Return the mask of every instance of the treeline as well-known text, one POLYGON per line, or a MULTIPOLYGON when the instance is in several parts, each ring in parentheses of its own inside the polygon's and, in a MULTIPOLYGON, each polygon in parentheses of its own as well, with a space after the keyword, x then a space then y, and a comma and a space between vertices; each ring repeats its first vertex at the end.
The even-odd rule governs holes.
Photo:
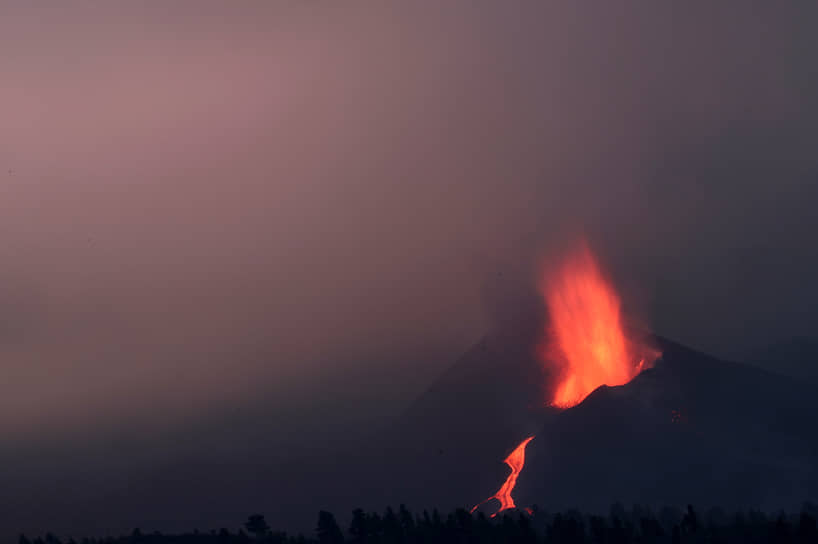
POLYGON ((637 506, 628 511, 620 506, 614 506, 608 516, 589 515, 574 511, 551 514, 534 508, 529 512, 507 511, 493 518, 459 509, 443 517, 437 510, 412 513, 403 505, 396 511, 389 507, 381 514, 354 510, 348 528, 342 529, 332 512, 320 511, 313 536, 293 535, 271 529, 261 514, 249 516, 242 529, 167 535, 156 532, 146 534, 136 528, 130 536, 98 538, 61 539, 51 534, 31 539, 21 534, 18 544, 410 544, 421 543, 536 544, 600 544, 659 543, 678 544, 698 543, 728 544, 737 543, 818 544, 817 512, 814 506, 807 504, 800 513, 771 515, 756 511, 727 514, 716 508, 700 514, 690 505, 686 510, 666 508, 657 513, 637 506))

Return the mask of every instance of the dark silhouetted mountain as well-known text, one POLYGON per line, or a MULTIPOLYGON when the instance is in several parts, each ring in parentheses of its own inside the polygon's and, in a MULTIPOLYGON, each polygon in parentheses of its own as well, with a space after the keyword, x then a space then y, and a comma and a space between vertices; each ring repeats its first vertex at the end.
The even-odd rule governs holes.
POLYGON ((379 488, 387 481, 390 498, 424 507, 452 508, 478 502, 491 494, 504 478, 505 466, 497 463, 515 446, 514 442, 519 435, 536 432, 549 408, 544 406, 546 375, 535 354, 539 333, 536 319, 518 319, 507 323, 498 332, 486 336, 456 361, 378 440, 384 445, 383 458, 395 460, 379 482, 379 488))
POLYGON ((795 337, 775 343, 754 353, 748 358, 746 362, 770 371, 805 380, 818 384, 818 340, 805 337, 795 337))
POLYGON ((729 508, 792 508, 818 496, 818 387, 752 366, 719 360, 658 337, 651 341, 664 353, 656 365, 622 387, 600 387, 578 406, 563 412, 543 407, 545 377, 533 351, 533 329, 524 327, 517 338, 511 333, 486 338, 468 352, 402 416, 391 436, 391 456, 403 468, 392 470, 382 485, 412 504, 473 505, 495 492, 509 472, 502 460, 525 436, 537 435, 527 448, 527 460, 514 493, 518 505, 535 504, 551 509, 564 508, 606 509, 613 502, 671 505, 696 504, 729 508))
POLYGON ((292 531, 313 531, 318 509, 341 513, 360 507, 373 512, 404 503, 417 511, 472 506, 494 494, 510 472, 502 460, 527 436, 536 435, 526 450, 526 462, 513 494, 518 506, 538 505, 551 511, 567 508, 606 511, 612 502, 666 505, 735 508, 797 508, 802 501, 818 499, 818 386, 751 366, 718 360, 657 337, 649 339, 664 353, 654 366, 624 386, 599 388, 582 403, 564 412, 546 406, 549 377, 537 357, 542 322, 531 317, 511 320, 470 349, 388 428, 349 437, 345 448, 328 441, 326 449, 284 448, 259 442, 257 437, 275 433, 278 426, 219 429, 192 443, 186 455, 134 465, 120 458, 121 451, 139 449, 139 443, 120 437, 108 448, 78 448, 73 457, 86 459, 83 472, 68 470, 77 464, 64 456, 54 459, 48 449, 32 453, 31 468, 2 490, 8 521, 0 529, 15 532, 41 526, 97 534, 114 533, 127 525, 172 530, 187 526, 222 526, 255 511, 264 512, 269 525, 292 531), (104 481, 106 494, 83 483, 104 481))

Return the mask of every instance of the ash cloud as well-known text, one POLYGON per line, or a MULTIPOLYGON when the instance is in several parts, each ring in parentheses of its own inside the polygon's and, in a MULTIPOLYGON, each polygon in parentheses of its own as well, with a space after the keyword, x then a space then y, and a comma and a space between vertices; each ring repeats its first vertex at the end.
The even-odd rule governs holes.
POLYGON ((536 259, 581 232, 589 238, 630 301, 659 333, 715 354, 738 358, 762 340, 814 333, 818 256, 815 246, 818 165, 813 144, 818 123, 815 8, 804 4, 668 6, 633 1, 621 6, 471 2, 337 5, 262 3, 242 8, 198 2, 168 8, 16 3, 0 23, 3 83, 0 89, 0 290, 1 394, 7 403, 0 420, 5 439, 27 441, 125 426, 149 434, 166 425, 200 424, 249 404, 271 406, 251 418, 275 417, 321 428, 383 421, 401 409, 485 331, 529 300, 536 259))

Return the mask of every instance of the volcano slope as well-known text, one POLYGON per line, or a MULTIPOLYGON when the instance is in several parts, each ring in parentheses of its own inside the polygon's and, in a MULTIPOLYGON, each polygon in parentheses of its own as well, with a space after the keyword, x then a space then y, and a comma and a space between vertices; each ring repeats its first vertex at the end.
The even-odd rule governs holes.
POLYGON ((818 386, 818 339, 806 337, 793 337, 788 339, 777 342, 762 349, 756 350, 746 361, 751 364, 773 372, 783 374, 797 379, 809 381, 818 386))
POLYGON ((401 469, 392 464, 390 500, 402 500, 418 506, 471 506, 495 490, 509 473, 502 460, 525 436, 536 436, 527 448, 525 465, 512 495, 519 506, 536 505, 550 509, 577 508, 605 512, 613 502, 657 506, 695 504, 708 507, 773 509, 799 506, 803 501, 818 499, 818 387, 743 364, 722 361, 658 337, 651 341, 663 354, 652 369, 646 370, 624 386, 599 388, 576 407, 561 411, 543 406, 542 381, 548 379, 530 349, 508 347, 532 345, 523 338, 488 338, 467 353, 442 379, 415 403, 394 428, 389 443, 401 469))
POLYGON ((535 345, 539 330, 536 320, 519 319, 500 330, 486 336, 466 352, 376 440, 381 447, 375 469, 383 473, 374 492, 389 503, 405 502, 416 508, 448 508, 465 506, 469 502, 489 495, 490 490, 499 486, 506 476, 507 468, 501 461, 520 442, 519 435, 533 434, 542 426, 544 414, 552 410, 542 404, 547 377, 530 346, 535 345))
POLYGON ((745 365, 718 360, 666 340, 656 339, 663 355, 654 368, 646 371, 624 386, 599 388, 581 404, 547 421, 529 447, 527 465, 516 491, 519 503, 534 502, 546 507, 578 507, 594 510, 606 509, 615 501, 627 504, 668 505, 694 504, 727 508, 796 508, 805 500, 818 498, 818 388, 745 365))

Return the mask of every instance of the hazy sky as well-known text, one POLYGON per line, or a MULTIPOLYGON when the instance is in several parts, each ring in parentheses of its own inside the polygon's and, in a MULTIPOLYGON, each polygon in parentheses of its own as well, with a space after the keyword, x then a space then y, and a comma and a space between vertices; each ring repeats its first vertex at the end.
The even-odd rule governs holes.
POLYGON ((491 326, 492 321, 530 282, 536 260, 585 233, 621 286, 626 299, 661 334, 721 356, 740 357, 756 346, 795 334, 815 334, 818 303, 818 213, 818 49, 815 34, 818 6, 807 2, 661 3, 464 2, 136 2, 5 2, 0 10, 0 347, 1 435, 35 437, 54 429, 198 419, 251 398, 292 399, 337 413, 356 402, 396 411, 491 326))

